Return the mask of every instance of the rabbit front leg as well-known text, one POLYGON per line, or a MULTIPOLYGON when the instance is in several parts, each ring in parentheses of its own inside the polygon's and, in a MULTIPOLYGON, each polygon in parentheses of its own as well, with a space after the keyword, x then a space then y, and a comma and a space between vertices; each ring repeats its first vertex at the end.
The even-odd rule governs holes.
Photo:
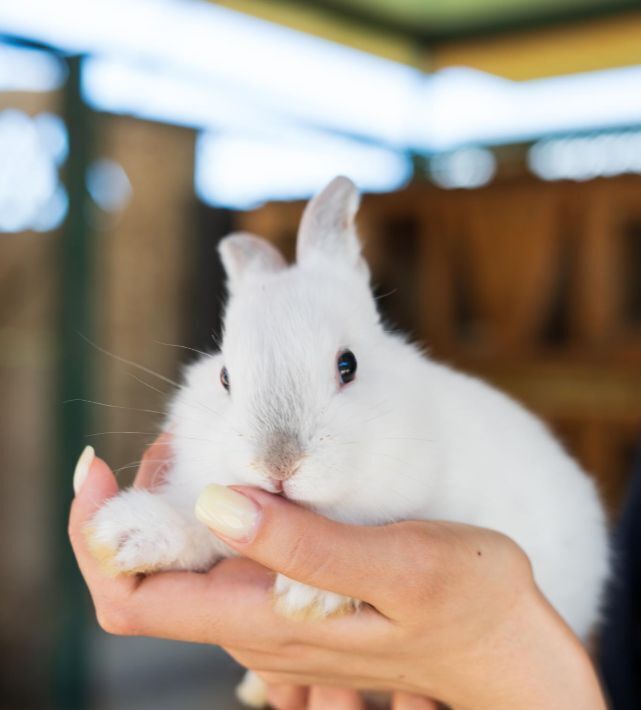
POLYGON ((131 488, 110 499, 100 508, 87 525, 86 536, 91 551, 107 570, 115 574, 149 573, 162 570, 206 570, 224 554, 221 544, 201 525, 176 509, 165 495, 144 490, 131 488))
POLYGON ((351 613, 359 607, 361 602, 355 599, 332 592, 321 590, 291 579, 279 573, 276 578, 273 591, 274 597, 274 606, 277 612, 286 617, 303 620, 310 620, 319 619, 351 613))

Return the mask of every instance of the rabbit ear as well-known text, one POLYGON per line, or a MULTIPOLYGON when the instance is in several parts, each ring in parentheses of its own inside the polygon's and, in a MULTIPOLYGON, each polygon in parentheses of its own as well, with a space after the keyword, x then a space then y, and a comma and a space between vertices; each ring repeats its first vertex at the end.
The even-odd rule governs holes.
POLYGON ((358 190, 352 181, 345 177, 340 176, 335 178, 317 195, 308 203, 304 211, 298 233, 297 244, 297 261, 301 264, 309 263, 319 256, 342 262, 362 269, 365 265, 361 257, 361 246, 355 230, 354 220, 360 200, 358 190))
POLYGON ((232 293, 247 275, 255 274, 274 273, 286 268, 287 264, 279 251, 265 240, 261 238, 248 233, 234 233, 222 239, 218 245, 218 249, 227 277, 228 290, 232 293))

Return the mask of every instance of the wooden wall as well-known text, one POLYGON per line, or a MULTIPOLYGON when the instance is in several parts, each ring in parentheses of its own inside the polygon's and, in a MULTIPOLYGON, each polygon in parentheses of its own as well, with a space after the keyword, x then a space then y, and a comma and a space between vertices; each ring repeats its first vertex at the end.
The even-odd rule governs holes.
MULTIPOLYGON (((43 660, 50 652, 50 642, 53 623, 51 611, 56 558, 53 503, 58 497, 55 489, 56 431, 52 401, 56 396, 56 350, 58 294, 57 274, 51 265, 56 264, 58 233, 25 232, 18 234, 0 233, 0 391, 3 397, 0 412, 0 535, 4 543, 0 547, 0 659, 0 706, 8 708, 39 707, 48 678, 43 660)), ((0 93, 0 111, 13 107, 32 116, 54 109, 60 97, 56 93, 0 93)))
POLYGON ((195 200, 193 193, 194 132, 187 129, 122 117, 104 115, 99 118, 100 152, 118 162, 127 174, 132 190, 131 200, 122 211, 112 216, 103 215, 95 230, 94 337, 97 344, 113 355, 106 355, 88 346, 94 361, 95 399, 110 406, 95 406, 90 429, 103 433, 86 440, 116 469, 124 484, 134 472, 142 452, 162 427, 167 398, 173 389, 168 383, 116 358, 127 359, 171 379, 179 379, 179 362, 185 359, 185 352, 180 349, 191 329, 190 319, 193 255, 196 247, 195 200))
MULTIPOLYGON (((415 184, 396 194, 366 196, 358 219, 383 315, 427 346, 434 357, 489 379, 543 416, 589 471, 596 476, 611 512, 615 512, 623 495, 641 425, 641 177, 630 176, 582 183, 544 183, 525 176, 472 191, 444 191, 426 184, 415 184)), ((251 212, 236 215, 236 226, 270 238, 291 257, 302 203, 270 204, 251 212)))
MULTIPOLYGON (((58 566, 61 545, 67 548, 66 527, 59 518, 60 481, 55 470, 59 431, 57 422, 77 402, 63 402, 59 389, 60 349, 61 233, 57 232, 0 234, 0 415, 0 533, 6 542, 0 549, 2 580, 0 587, 0 707, 5 708, 49 708, 53 661, 61 651, 54 647, 60 608, 56 584, 62 572, 58 566)), ((193 185, 194 131, 125 117, 99 116, 97 154, 117 160, 128 175, 132 188, 131 202, 117 215, 92 210, 91 223, 95 258, 92 300, 95 307, 92 333, 77 333, 78 340, 88 334, 98 346, 174 378, 186 351, 159 343, 182 344, 192 328, 190 320, 193 254, 197 245, 193 185)), ((92 400, 90 420, 85 422, 85 437, 77 441, 78 455, 88 442, 121 473, 123 483, 146 446, 161 427, 169 385, 130 367, 86 344, 87 357, 92 360, 92 400), (135 431, 141 434, 101 433, 135 431)), ((16 107, 31 115, 59 109, 59 95, 27 94, 2 96, 0 107, 16 107)), ((64 485, 71 491, 72 469, 64 485)), ((77 619, 80 624, 84 609, 77 608, 77 619)), ((97 676, 105 669, 94 668, 97 676)))

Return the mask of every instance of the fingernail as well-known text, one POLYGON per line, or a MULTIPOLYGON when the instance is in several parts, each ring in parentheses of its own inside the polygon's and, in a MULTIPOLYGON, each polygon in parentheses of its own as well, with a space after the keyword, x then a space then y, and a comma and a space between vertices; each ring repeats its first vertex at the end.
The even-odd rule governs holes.
POLYGON ((87 476, 92 463, 95 457, 95 452, 92 446, 86 446, 82 452, 78 460, 74 471, 73 482, 74 494, 78 494, 87 476))
POLYGON ((225 537, 238 541, 250 539, 255 531, 260 515, 260 510, 254 502, 242 494, 225 486, 210 484, 201 494, 196 503, 195 514, 200 521, 225 537))

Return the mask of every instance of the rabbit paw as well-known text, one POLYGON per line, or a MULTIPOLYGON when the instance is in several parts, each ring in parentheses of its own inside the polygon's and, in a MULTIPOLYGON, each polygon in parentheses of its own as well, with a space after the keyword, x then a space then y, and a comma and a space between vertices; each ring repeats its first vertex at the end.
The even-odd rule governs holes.
POLYGON ((268 703, 266 686, 263 680, 257 674, 252 671, 247 671, 242 680, 236 688, 236 696, 243 705, 254 708, 262 708, 267 707, 268 703))
POLYGON ((164 569, 185 568, 182 560, 188 547, 188 535, 186 529, 186 522, 162 497, 143 490, 130 489, 109 500, 94 516, 85 529, 86 538, 91 552, 110 573, 117 574, 124 573, 128 574, 147 573, 164 569))
POLYGON ((276 578, 273 591, 274 597, 274 606, 277 612, 286 617, 302 620, 308 620, 319 619, 351 613, 361 605, 359 601, 345 596, 315 588, 293 580, 283 575, 278 574, 276 578))

